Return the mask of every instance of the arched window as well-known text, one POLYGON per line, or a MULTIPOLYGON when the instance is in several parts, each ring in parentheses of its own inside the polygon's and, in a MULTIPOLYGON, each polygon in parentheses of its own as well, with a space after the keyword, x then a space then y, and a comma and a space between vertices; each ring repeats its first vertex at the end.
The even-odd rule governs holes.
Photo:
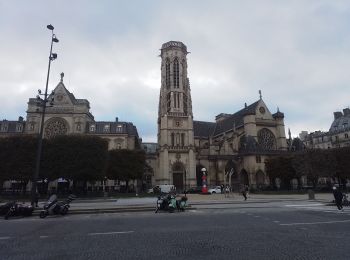
POLYGON ((64 135, 68 133, 68 125, 67 121, 61 118, 51 118, 46 124, 44 131, 45 133, 45 137, 47 138, 51 138, 58 135, 64 135))
POLYGON ((166 87, 169 88, 170 88, 170 62, 168 58, 166 60, 165 71, 166 69, 166 87))
POLYGON ((175 145, 175 134, 173 133, 171 133, 171 146, 174 147, 175 145))
POLYGON ((258 141, 259 147, 265 150, 272 150, 276 149, 276 140, 274 135, 269 129, 263 128, 258 133, 258 141))
POLYGON ((167 111, 170 112, 171 108, 171 93, 168 93, 167 96, 167 111))
POLYGON ((185 134, 183 133, 181 133, 181 146, 185 146, 185 134))
POLYGON ((180 93, 178 92, 173 92, 173 104, 174 108, 180 108, 180 93))
POLYGON ((174 79, 174 86, 175 88, 179 88, 179 62, 177 58, 175 58, 173 66, 173 71, 174 75, 173 73, 174 79))
POLYGON ((178 133, 176 133, 176 146, 180 146, 180 134, 178 133))

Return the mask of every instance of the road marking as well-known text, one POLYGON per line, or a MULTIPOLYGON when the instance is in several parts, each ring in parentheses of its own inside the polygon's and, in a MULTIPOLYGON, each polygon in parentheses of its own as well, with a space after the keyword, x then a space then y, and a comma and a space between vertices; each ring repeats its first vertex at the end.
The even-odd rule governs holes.
POLYGON ((10 237, 0 237, 0 240, 3 240, 10 239, 10 237))
POLYGON ((42 239, 43 238, 48 238, 50 236, 42 236, 38 237, 42 239))
POLYGON ((104 235, 119 234, 123 234, 132 233, 135 231, 121 231, 117 232, 110 232, 94 233, 89 233, 87 234, 91 236, 98 235, 104 235))
POLYGON ((295 204, 291 205, 284 205, 287 207, 303 207, 316 206, 320 206, 325 204, 318 203, 316 204, 308 204, 294 205, 295 204))
POLYGON ((278 225, 285 226, 301 225, 310 225, 325 224, 339 223, 350 222, 350 220, 340 220, 338 221, 333 221, 317 222, 301 223, 292 223, 284 224, 280 224, 278 225))
POLYGON ((254 216, 255 218, 259 218, 261 216, 254 216))
POLYGON ((279 223, 281 221, 276 221, 278 220, 272 222, 276 223, 279 223))

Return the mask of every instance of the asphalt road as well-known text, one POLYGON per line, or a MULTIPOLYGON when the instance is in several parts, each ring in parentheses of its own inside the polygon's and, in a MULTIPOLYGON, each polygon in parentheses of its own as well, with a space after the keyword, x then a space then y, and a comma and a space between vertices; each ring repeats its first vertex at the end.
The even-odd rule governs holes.
POLYGON ((350 259, 350 208, 346 208, 344 212, 339 212, 333 207, 327 206, 314 202, 272 202, 268 203, 246 204, 223 208, 218 205, 212 207, 206 206, 193 211, 155 214, 151 212, 84 215, 76 215, 61 217, 49 217, 45 219, 33 218, 12 219, 8 221, 0 220, 0 259, 7 259, 190 259, 350 259))

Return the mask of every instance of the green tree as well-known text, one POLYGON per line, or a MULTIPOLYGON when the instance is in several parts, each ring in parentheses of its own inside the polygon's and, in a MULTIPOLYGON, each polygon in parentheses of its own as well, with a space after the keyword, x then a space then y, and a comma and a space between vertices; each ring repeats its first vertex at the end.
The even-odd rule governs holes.
POLYGON ((75 135, 70 135, 66 136, 58 136, 47 141, 47 146, 44 152, 43 161, 43 169, 41 174, 41 178, 56 179, 60 177, 69 180, 73 180, 73 187, 76 188, 76 184, 79 182, 84 190, 88 181, 95 181, 103 178, 107 159, 108 142, 102 138, 98 137, 75 135))
POLYGON ((270 179, 270 183, 273 183, 275 186, 275 181, 278 177, 281 181, 281 187, 283 188, 290 189, 291 187, 291 180, 296 177, 296 173, 294 167, 293 169, 292 161, 292 157, 290 156, 280 156, 268 159, 265 163, 266 171, 270 179))
POLYGON ((143 150, 131 150, 122 149, 118 150, 113 150, 109 151, 108 156, 108 160, 106 172, 106 176, 110 179, 121 180, 126 182, 127 190, 128 188, 129 180, 134 180, 141 179, 143 175, 144 171, 147 167, 145 159, 145 154, 143 150))
POLYGON ((344 182, 345 180, 350 178, 350 147, 345 147, 341 148, 333 149, 333 153, 335 162, 335 169, 333 173, 333 176, 337 178, 339 182, 344 182))
POLYGON ((35 161, 37 149, 37 138, 32 136, 17 136, 13 137, 0 138, 0 182, 2 183, 7 180, 15 180, 21 183, 24 192, 25 192, 25 188, 29 180, 31 180, 34 174, 35 168, 35 161))
POLYGON ((331 150, 311 149, 313 150, 308 150, 295 154, 293 160, 293 166, 296 171, 298 177, 306 176, 308 180, 312 183, 313 187, 317 187, 316 186, 320 177, 330 177, 334 171, 335 167, 335 161, 332 149, 331 150))

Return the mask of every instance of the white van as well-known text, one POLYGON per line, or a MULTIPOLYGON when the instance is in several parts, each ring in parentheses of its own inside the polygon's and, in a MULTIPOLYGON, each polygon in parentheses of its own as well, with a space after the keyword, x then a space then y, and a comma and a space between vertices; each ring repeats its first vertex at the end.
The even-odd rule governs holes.
POLYGON ((162 185, 158 185, 154 187, 153 188, 148 190, 148 193, 154 193, 154 190, 159 189, 163 193, 168 193, 173 191, 174 193, 176 190, 176 189, 174 185, 164 184, 162 185))

